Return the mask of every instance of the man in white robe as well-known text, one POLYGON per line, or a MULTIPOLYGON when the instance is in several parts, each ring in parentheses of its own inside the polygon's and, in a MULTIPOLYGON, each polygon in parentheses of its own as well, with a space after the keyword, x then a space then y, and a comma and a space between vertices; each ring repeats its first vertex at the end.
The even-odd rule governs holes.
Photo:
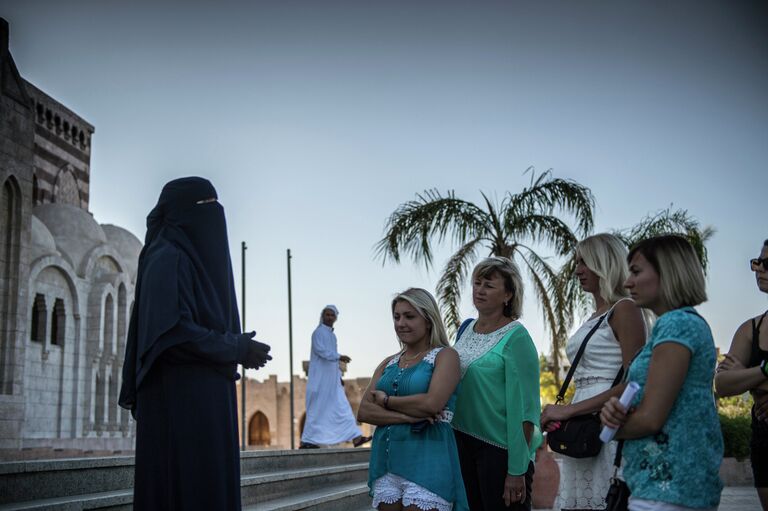
POLYGON ((301 440, 300 448, 316 448, 322 445, 328 445, 351 441, 357 447, 370 440, 370 437, 363 437, 343 389, 339 362, 350 362, 350 357, 338 353, 336 336, 332 330, 339 313, 335 305, 328 305, 322 311, 319 325, 312 334, 312 344, 306 392, 306 418, 301 440))

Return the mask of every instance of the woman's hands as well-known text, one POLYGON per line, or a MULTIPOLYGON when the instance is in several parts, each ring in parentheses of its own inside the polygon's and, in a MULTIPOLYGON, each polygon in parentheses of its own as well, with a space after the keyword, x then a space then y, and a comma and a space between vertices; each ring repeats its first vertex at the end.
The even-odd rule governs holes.
POLYGON ((604 425, 618 429, 622 427, 627 422, 628 412, 621 404, 618 397, 611 397, 605 404, 602 409, 600 415, 601 420, 604 425))
POLYGON ((372 402, 384 408, 384 404, 387 398, 387 394, 383 391, 379 390, 372 390, 370 393, 372 402))
POLYGON ((544 431, 549 432, 553 431, 560 427, 562 421, 568 420, 572 416, 569 405, 549 404, 551 405, 546 405, 541 415, 540 422, 544 431))
POLYGON ((506 506, 508 507, 515 503, 521 503, 525 501, 526 497, 525 474, 516 476, 507 474, 505 480, 503 498, 506 506))
POLYGON ((738 359, 729 353, 724 355, 724 359, 718 364, 716 371, 718 373, 724 371, 735 369, 744 369, 745 367, 738 359))
MULTIPOLYGON (((386 409, 384 402, 387 401, 388 395, 384 391, 378 390, 373 390, 369 392, 370 397, 370 401, 379 406, 386 409)), ((414 417, 406 414, 402 414, 407 418, 407 423, 415 423, 426 420, 431 424, 433 424, 441 418, 441 413, 440 413, 430 417, 414 417)))

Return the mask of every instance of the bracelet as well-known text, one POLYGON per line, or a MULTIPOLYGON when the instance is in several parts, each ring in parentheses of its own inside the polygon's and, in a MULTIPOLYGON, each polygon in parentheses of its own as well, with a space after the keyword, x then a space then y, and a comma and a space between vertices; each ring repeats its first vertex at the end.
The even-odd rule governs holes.
POLYGON ((389 395, 385 395, 385 397, 383 401, 383 406, 386 410, 390 410, 389 405, 388 407, 389 395))
POLYGON ((768 378, 768 359, 763 359, 759 365, 761 372, 765 378, 768 378))

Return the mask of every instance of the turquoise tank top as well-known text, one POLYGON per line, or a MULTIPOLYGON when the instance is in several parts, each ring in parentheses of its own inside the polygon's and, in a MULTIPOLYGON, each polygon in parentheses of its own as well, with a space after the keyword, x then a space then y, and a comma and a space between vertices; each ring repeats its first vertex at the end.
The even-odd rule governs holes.
MULTIPOLYGON (((388 473, 400 476, 438 495, 447 501, 453 503, 455 511, 469 511, 460 468, 454 434, 450 425, 457 396, 455 390, 442 412, 443 420, 427 426, 421 432, 413 432, 410 424, 398 424, 376 427, 372 444, 368 483, 371 493, 376 480, 388 473)), ((416 365, 403 369, 398 366, 400 355, 393 357, 385 368, 376 388, 392 396, 403 396, 427 393, 434 368, 435 358, 442 348, 435 348, 416 365)))

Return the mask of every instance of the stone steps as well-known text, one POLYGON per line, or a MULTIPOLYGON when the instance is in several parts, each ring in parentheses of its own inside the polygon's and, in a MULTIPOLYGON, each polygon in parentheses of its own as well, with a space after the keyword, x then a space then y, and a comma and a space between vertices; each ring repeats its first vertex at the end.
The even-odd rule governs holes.
POLYGON ((368 487, 365 481, 334 486, 328 486, 321 489, 305 492, 299 495, 276 499, 259 504, 243 507, 244 511, 296 511, 310 509, 316 511, 345 511, 371 509, 371 500, 368 494, 368 487))
MULTIPOLYGON (((308 509, 329 510, 352 510, 370 507, 366 484, 367 480, 369 449, 318 449, 297 451, 249 451, 241 454, 241 488, 243 505, 246 509, 264 511, 282 511, 308 509)), ((0 463, 0 510, 33 510, 132 509, 133 457, 117 457, 0 463)))

